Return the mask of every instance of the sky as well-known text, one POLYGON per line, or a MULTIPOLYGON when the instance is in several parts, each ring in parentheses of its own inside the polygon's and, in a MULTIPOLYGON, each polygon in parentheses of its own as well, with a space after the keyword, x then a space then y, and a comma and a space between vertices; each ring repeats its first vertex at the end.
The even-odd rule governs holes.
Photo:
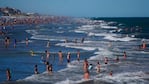
POLYGON ((67 16, 84 17, 149 17, 149 0, 0 0, 0 7, 10 7, 19 9, 24 12, 35 13, 45 14, 50 15, 67 16))

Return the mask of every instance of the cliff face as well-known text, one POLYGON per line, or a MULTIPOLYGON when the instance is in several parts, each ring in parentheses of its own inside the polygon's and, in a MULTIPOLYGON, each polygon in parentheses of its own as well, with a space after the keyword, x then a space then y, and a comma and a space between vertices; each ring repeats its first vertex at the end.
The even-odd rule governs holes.
POLYGON ((8 16, 17 15, 21 15, 22 13, 20 10, 12 8, 6 7, 4 8, 0 8, 0 16, 8 16))

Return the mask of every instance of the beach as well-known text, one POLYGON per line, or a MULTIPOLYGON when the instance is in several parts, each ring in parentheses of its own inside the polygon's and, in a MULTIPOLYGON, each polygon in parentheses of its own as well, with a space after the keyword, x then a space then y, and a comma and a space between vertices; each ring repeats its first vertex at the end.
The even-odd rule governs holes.
POLYGON ((5 23, 5 30, 4 26, 0 26, 2 31, 6 32, 6 34, 0 36, 0 68, 0 83, 5 84, 5 83, 9 84, 20 84, 18 83, 27 84, 27 83, 34 84, 93 84, 123 84, 138 83, 145 84, 149 83, 149 76, 148 72, 149 68, 148 66, 149 62, 149 56, 148 58, 149 50, 148 46, 149 42, 148 24, 149 18, 79 18, 70 18, 65 21, 65 18, 59 19, 55 22, 51 22, 50 19, 44 19, 45 23, 39 22, 38 24, 38 19, 41 19, 38 16, 37 23, 19 24, 14 24, 13 28, 5 23), (84 80, 83 75, 84 75, 83 68, 83 62, 86 57, 89 63, 89 64, 93 64, 93 69, 89 71, 90 73, 90 80, 84 80), (53 65, 53 72, 51 76, 46 70, 46 65, 40 61, 42 61, 41 57, 43 56, 46 60, 46 55, 45 50, 51 53, 48 59, 49 63, 53 65), (9 68, 11 72, 11 81, 6 81, 6 69, 9 68), (61 50, 63 54, 63 63, 60 65, 59 60, 58 53, 61 50), (98 61, 101 66, 101 72, 97 74, 95 68, 98 61), (10 37, 10 43, 7 47, 4 43, 6 37, 10 37), (140 49, 139 47, 144 40, 146 44, 146 49, 140 49), (38 65, 39 74, 34 74, 34 65, 38 65), (71 58, 69 65, 66 58, 69 51, 71 54, 71 58), (77 61, 77 53, 78 49, 80 52, 80 62, 77 61), (103 63, 106 56, 108 59, 108 64, 103 63), (116 62, 115 60, 118 55, 120 61, 116 62), (124 50, 126 53, 127 57, 123 58, 124 50), (110 71, 114 71, 113 72, 112 76, 109 76, 110 71), (15 38, 17 41, 14 48, 15 38), (46 46, 49 41, 50 45, 46 46), (27 45, 26 40, 28 43, 27 45))

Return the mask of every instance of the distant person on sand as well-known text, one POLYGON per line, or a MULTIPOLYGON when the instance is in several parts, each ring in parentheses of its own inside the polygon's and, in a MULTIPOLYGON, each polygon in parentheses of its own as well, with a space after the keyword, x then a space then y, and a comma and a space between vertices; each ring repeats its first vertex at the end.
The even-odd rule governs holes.
POLYGON ((90 77, 88 69, 84 74, 84 79, 89 79, 90 77))
POLYGON ((8 67, 6 71, 7 80, 10 81, 11 80, 11 76, 10 69, 8 67))
POLYGON ((62 51, 59 51, 58 53, 59 59, 59 63, 62 64, 63 62, 63 55, 62 51))
POLYGON ((88 67, 89 65, 87 59, 85 57, 83 64, 83 68, 84 72, 88 71, 88 67))
POLYGON ((69 52, 68 51, 67 58, 67 63, 70 64, 71 53, 69 52))
POLYGON ((39 74, 38 70, 38 66, 36 64, 34 67, 34 72, 35 74, 39 74))
POLYGON ((77 54, 77 59, 79 63, 80 61, 80 51, 78 49, 77 54))

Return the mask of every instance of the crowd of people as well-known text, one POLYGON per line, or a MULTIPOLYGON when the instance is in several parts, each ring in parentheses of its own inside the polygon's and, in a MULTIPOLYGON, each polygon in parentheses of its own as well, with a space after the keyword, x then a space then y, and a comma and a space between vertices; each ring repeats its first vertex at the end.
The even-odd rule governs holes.
MULTIPOLYGON (((50 56, 51 55, 49 51, 45 50, 45 57, 47 58, 44 58, 44 56, 41 56, 41 60, 46 66, 46 71, 50 74, 52 74, 53 70, 53 65, 51 64, 49 64, 50 56)), ((83 64, 84 79, 89 79, 90 77, 90 70, 94 69, 93 68, 93 64, 89 64, 88 60, 86 59, 88 58, 85 58, 83 64)), ((61 51, 57 52, 57 55, 59 59, 59 64, 61 65, 63 63, 64 57, 63 53, 64 52, 61 51)), ((95 68, 97 73, 100 73, 101 71, 101 65, 99 61, 98 60, 96 65, 95 63, 96 67, 95 68)), ((6 71, 7 80, 9 80, 7 81, 11 80, 11 73, 9 67, 6 71)), ((10 44, 10 38, 8 37, 6 37, 4 42, 6 49, 10 44)), ((71 64, 71 52, 68 52, 66 56, 67 62, 69 64, 71 64)), ((76 59, 78 62, 79 64, 80 60, 80 53, 82 53, 78 50, 76 53, 76 59)), ((38 67, 39 66, 35 64, 34 69, 34 74, 39 74, 38 67)), ((143 41, 139 48, 142 49, 146 49, 146 45, 145 41, 143 41)), ((106 64, 106 66, 109 62, 109 61, 108 57, 104 57, 104 61, 103 59, 104 64, 106 64)), ((125 60, 127 59, 127 55, 125 51, 123 53, 123 59, 125 60)), ((118 56, 114 59, 117 64, 120 60, 119 56, 118 56)), ((28 43, 28 38, 26 38, 26 43, 25 41, 26 48, 29 44, 28 43)), ((112 70, 109 72, 109 76, 112 76, 113 75, 113 71, 112 70)), ((48 40, 48 46, 46 47, 50 47, 50 43, 48 40)), ((32 53, 33 54, 34 54, 33 50, 32 53)))
MULTIPOLYGON (((56 18, 48 17, 44 18, 46 17, 41 17, 37 16, 39 17, 22 18, 24 19, 20 18, 8 18, 10 19, 4 18, 0 18, 0 35, 4 35, 5 33, 1 30, 5 29, 5 26, 12 26, 13 28, 13 25, 24 24, 42 24, 46 23, 44 24, 51 22, 49 23, 54 22, 60 23, 63 22, 69 23, 71 22, 67 22, 66 17, 54 17, 56 18), (63 21, 64 20, 66 21, 63 21)), ((50 52, 46 50, 45 53, 46 59, 44 59, 43 55, 41 58, 42 62, 46 65, 46 71, 51 74, 52 74, 53 69, 53 65, 51 64, 49 64, 50 52)), ((90 74, 89 71, 92 70, 93 66, 93 64, 89 64, 86 57, 86 59, 84 59, 83 65, 84 79, 88 79, 90 78, 90 74)), ((63 53, 64 52, 60 51, 57 53, 59 60, 59 64, 62 64, 64 59, 63 53)), ((4 40, 4 44, 7 49, 9 47, 11 38, 7 36, 6 36, 4 40)), ((10 79, 11 81, 11 73, 9 67, 7 70, 6 68, 6 74, 8 82, 10 79)), ((71 64, 71 52, 68 52, 66 57, 68 65, 69 64, 71 64)), ((96 65, 96 72, 99 73, 101 72, 101 66, 99 62, 99 60, 96 65)), ((80 56, 81 52, 78 50, 76 53, 76 61, 77 59, 79 63, 81 61, 80 56)), ((39 74, 38 67, 39 66, 35 64, 34 68, 34 72, 35 74, 39 74)), ((142 44, 139 48, 141 49, 145 49, 146 48, 146 44, 144 40, 142 44)), ((27 48, 29 44, 29 40, 26 36, 25 40, 25 44, 27 48)), ((104 57, 104 64, 108 64, 108 57, 104 57)), ((15 48, 17 44, 17 40, 15 38, 14 40, 14 48, 15 48)), ((127 57, 126 53, 124 50, 123 57, 125 60, 127 57)), ((49 40, 46 47, 50 48, 50 42, 49 40)), ((119 62, 119 56, 117 56, 115 60, 117 62, 119 62)), ((81 41, 81 43, 84 43, 85 38, 82 38, 81 41)), ((113 75, 113 71, 110 71, 109 74, 111 76, 113 75)), ((31 54, 34 55, 33 49, 32 51, 31 49, 31 54)), ((74 43, 77 43, 77 39, 75 39, 74 43)), ((65 43, 68 43, 68 40, 66 39, 65 43)))

